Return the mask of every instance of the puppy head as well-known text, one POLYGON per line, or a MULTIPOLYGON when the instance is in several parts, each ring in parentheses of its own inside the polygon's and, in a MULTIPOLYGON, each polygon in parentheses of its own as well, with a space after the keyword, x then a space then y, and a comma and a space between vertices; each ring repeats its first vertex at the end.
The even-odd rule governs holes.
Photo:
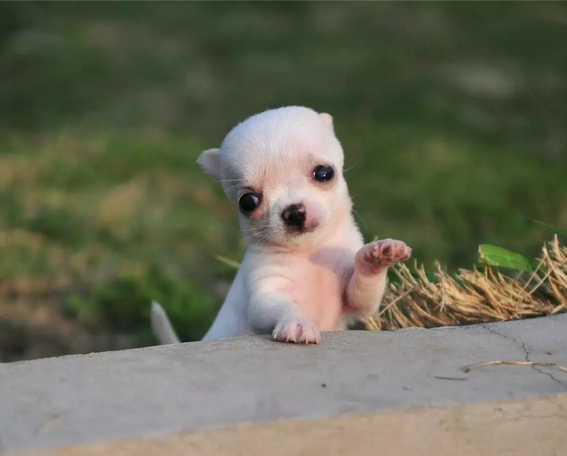
POLYGON ((343 149, 334 134, 331 115, 320 114, 310 109, 301 107, 288 107, 268 111, 252 116, 237 126, 226 136, 220 149, 211 149, 202 153, 198 160, 206 172, 221 182, 227 196, 237 209, 243 234, 249 242, 292 248, 312 244, 331 229, 338 216, 350 212, 351 204, 343 174, 343 149))

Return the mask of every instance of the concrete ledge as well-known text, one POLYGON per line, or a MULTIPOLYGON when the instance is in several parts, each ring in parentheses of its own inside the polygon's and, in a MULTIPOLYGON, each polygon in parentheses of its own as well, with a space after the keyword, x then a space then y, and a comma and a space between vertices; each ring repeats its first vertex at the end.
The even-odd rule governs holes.
MULTIPOLYGON (((434 438, 454 439, 453 454, 466 455, 499 450, 499 454, 536 454, 526 451, 528 437, 539 441, 537 454, 559 454, 542 452, 542 439, 551 439, 545 448, 552 449, 558 442, 565 447, 566 409, 567 373, 554 366, 491 366, 463 373, 464 365, 496 360, 553 362, 567 367, 567 315, 523 321, 431 330, 411 329, 392 332, 359 332, 325 333, 321 346, 294 346, 275 343, 263 337, 249 337, 80 356, 66 357, 0 365, 0 438, 3 451, 39 450, 89 444, 79 450, 62 450, 45 454, 144 454, 141 448, 156 449, 149 454, 186 454, 188 448, 202 449, 202 453, 235 454, 235 445, 244 444, 249 454, 296 454, 311 451, 330 454, 331 445, 342 445, 340 436, 367 453, 343 450, 342 454, 407 454, 429 441, 433 446, 434 438), (408 442, 407 452, 386 453, 385 444, 399 447, 400 439, 408 442), (99 443, 124 439, 143 439, 144 443, 99 443), (498 431, 514 437, 507 442, 499 442, 498 431), (234 430, 228 428, 245 424, 254 428, 234 430), (293 449, 283 444, 294 441, 293 449), (160 444, 168 451, 159 453, 160 444)), ((443 454, 441 441, 431 454, 443 454)))
POLYGON ((276 422, 272 424, 205 432, 174 434, 154 440, 141 439, 35 452, 20 453, 19 456, 105 456, 109 455, 130 456, 180 456, 188 454, 226 456, 240 455, 253 456, 323 455, 330 456, 401 456, 419 454, 441 456, 541 456, 566 454, 567 442, 567 394, 528 400, 436 408, 424 408, 419 410, 321 420, 276 422))

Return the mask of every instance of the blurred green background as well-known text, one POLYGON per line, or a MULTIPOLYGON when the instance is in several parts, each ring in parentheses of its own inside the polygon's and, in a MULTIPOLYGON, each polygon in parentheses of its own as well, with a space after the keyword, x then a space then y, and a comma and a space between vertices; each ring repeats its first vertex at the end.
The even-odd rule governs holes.
POLYGON ((5 3, 0 3, 0 361, 113 349, 153 344, 148 318, 150 298, 162 302, 184 340, 200 339, 210 324, 235 272, 214 257, 219 254, 239 261, 243 251, 234 214, 219 189, 200 170, 194 160, 203 149, 218 146, 230 128, 253 113, 285 105, 306 105, 332 114, 346 154, 347 177, 365 237, 397 237, 414 247, 415 258, 431 267, 437 258, 445 268, 471 267, 476 260, 478 243, 489 242, 533 256, 548 236, 532 218, 567 227, 567 4, 559 2, 296 3, 5 3))

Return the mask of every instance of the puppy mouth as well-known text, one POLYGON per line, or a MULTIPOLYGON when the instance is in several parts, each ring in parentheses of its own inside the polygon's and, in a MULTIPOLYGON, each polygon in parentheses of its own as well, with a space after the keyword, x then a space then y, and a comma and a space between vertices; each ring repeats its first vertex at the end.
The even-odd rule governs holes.
POLYGON ((298 226, 286 226, 285 229, 286 234, 290 236, 300 236, 306 234, 311 233, 316 230, 319 226, 319 222, 314 222, 312 223, 306 224, 298 226))

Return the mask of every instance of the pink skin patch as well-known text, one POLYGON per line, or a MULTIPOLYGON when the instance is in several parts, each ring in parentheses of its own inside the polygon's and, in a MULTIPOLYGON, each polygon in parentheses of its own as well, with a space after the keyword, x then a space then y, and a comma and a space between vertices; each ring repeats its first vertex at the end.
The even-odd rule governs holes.
POLYGON ((316 205, 307 201, 304 202, 305 210, 305 214, 306 216, 304 226, 305 231, 312 231, 320 225, 323 214, 317 205, 316 205))

